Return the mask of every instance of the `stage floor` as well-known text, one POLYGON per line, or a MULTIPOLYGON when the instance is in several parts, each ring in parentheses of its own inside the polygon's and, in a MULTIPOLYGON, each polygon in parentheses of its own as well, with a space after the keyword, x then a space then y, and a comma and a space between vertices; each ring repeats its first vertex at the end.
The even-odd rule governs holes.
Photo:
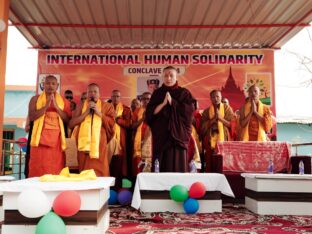
POLYGON ((200 234, 205 233, 251 233, 255 234, 260 233, 312 233, 312 216, 293 216, 283 215, 279 216, 273 215, 257 215, 245 209, 244 205, 240 205, 224 204, 222 213, 213 213, 189 215, 168 212, 162 213, 143 213, 130 207, 124 207, 116 206, 110 207, 110 226, 106 234, 124 234, 135 233, 139 234, 144 233, 163 234, 174 233, 196 233, 200 234))
POLYGON ((196 233, 200 234, 207 233, 216 233, 220 234, 229 233, 249 233, 258 234, 269 233, 274 234, 279 233, 312 233, 312 216, 266 215, 258 215, 251 212, 244 208, 244 205, 240 205, 224 204, 222 213, 213 213, 189 215, 169 212, 159 213, 143 213, 130 207, 110 206, 110 228, 104 233, 109 234, 128 234, 132 233, 141 234, 146 233, 155 234, 182 233, 180 234, 196 233))

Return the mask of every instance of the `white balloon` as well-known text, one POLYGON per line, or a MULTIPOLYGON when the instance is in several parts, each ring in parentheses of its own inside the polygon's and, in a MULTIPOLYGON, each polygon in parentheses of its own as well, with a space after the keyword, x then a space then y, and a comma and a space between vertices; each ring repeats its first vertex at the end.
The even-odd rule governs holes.
POLYGON ((5 30, 6 26, 5 22, 1 19, 0 20, 0 32, 3 32, 5 30))
POLYGON ((18 211, 24 216, 30 218, 35 218, 40 217, 48 213, 51 209, 52 204, 51 203, 45 194, 41 190, 35 189, 30 189, 22 191, 18 197, 18 211))

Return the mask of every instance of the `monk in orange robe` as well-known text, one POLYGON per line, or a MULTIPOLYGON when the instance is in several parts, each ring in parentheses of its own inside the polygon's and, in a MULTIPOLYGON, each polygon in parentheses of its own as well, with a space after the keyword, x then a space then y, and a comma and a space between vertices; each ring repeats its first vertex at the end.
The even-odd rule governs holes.
POLYGON ((210 97, 212 105, 209 108, 205 109, 202 115, 200 126, 201 134, 203 141, 203 146, 205 150, 205 160, 204 158, 205 170, 207 172, 211 172, 212 168, 212 156, 214 153, 216 145, 218 141, 228 141, 230 138, 230 132, 231 122, 235 117, 231 107, 228 105, 221 102, 222 98, 221 92, 218 90, 214 90, 210 92, 210 97))
POLYGON ((73 116, 69 123, 69 128, 74 128, 72 136, 76 137, 77 141, 79 171, 90 169, 94 170, 97 176, 109 176, 109 162, 107 152, 107 143, 112 139, 114 132, 114 124, 115 112, 112 104, 103 102, 99 99, 100 95, 100 90, 98 84, 93 83, 88 86, 87 95, 87 99, 83 102, 79 104, 73 114, 73 116))
POLYGON ((127 148, 126 144, 127 134, 127 129, 129 129, 131 125, 131 112, 130 108, 126 106, 121 103, 121 94, 119 90, 113 90, 111 98, 112 99, 112 103, 114 107, 116 117, 115 120, 115 125, 114 127, 115 133, 111 142, 109 146, 109 152, 111 159, 110 166, 111 176, 116 177, 116 183, 115 181, 116 188, 120 188, 122 184, 122 177, 129 177, 128 170, 128 165, 127 163, 129 159, 127 157, 127 148))
POLYGON ((135 132, 134 136, 133 153, 133 166, 132 170, 134 176, 141 172, 151 172, 152 164, 152 134, 150 128, 145 121, 145 111, 151 97, 151 92, 143 92, 141 100, 141 107, 135 110, 132 116, 132 127, 135 132))
POLYGON ((272 127, 272 119, 271 112, 269 106, 265 105, 259 100, 260 94, 260 90, 258 86, 252 85, 248 90, 248 98, 245 104, 240 110, 240 133, 239 135, 240 141, 268 141, 268 137, 267 137, 266 133, 270 131, 272 127))
POLYGON ((33 122, 30 146, 29 177, 34 177, 41 176, 45 174, 58 174, 65 167, 65 156, 64 151, 66 148, 64 124, 68 122, 68 116, 70 113, 70 103, 59 95, 56 91, 58 87, 58 83, 56 77, 52 75, 50 75, 45 78, 44 85, 44 90, 42 94, 32 97, 29 104, 29 112, 28 114, 30 122, 33 122))

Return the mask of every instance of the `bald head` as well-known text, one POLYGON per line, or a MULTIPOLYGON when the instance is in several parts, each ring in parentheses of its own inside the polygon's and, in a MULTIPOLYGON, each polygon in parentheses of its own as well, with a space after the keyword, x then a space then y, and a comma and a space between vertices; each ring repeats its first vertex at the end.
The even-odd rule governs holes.
POLYGON ((210 95, 211 103, 215 106, 220 104, 222 99, 221 91, 217 90, 212 90, 210 93, 210 95))
POLYGON ((176 84, 177 80, 177 69, 175 67, 169 66, 163 69, 163 82, 165 85, 171 87, 169 86, 174 86, 176 84))
POLYGON ((149 103, 151 97, 151 93, 149 92, 145 92, 142 94, 141 101, 143 108, 146 108, 148 103, 149 103))
POLYGON ((131 103, 131 109, 133 113, 138 107, 139 109, 141 105, 139 100, 136 98, 132 100, 131 103))
POLYGON ((58 87, 57 77, 56 79, 56 77, 52 75, 49 75, 45 77, 44 87, 44 91, 45 89, 46 94, 51 94, 55 93, 58 87))
POLYGON ((111 98, 112 100, 112 104, 114 105, 118 105, 120 103, 121 99, 121 94, 119 90, 114 90, 113 89, 111 98))
POLYGON ((248 97, 253 100, 256 101, 258 101, 260 96, 260 89, 257 85, 253 85, 249 87, 248 92, 248 97))
POLYGON ((90 83, 92 84, 89 84, 87 88, 87 94, 89 102, 90 100, 94 100, 95 102, 99 99, 100 95, 100 90, 99 86, 95 83, 90 83))

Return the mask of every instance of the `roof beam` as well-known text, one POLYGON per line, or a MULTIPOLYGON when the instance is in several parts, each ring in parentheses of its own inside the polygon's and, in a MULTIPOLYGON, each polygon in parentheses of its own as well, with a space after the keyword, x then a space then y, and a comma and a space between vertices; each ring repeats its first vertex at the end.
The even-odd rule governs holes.
POLYGON ((305 20, 311 13, 312 15, 312 8, 310 11, 306 13, 303 17, 298 20, 296 24, 289 29, 280 37, 271 45, 271 48, 274 48, 276 45, 278 43, 286 36, 296 27, 302 24, 300 23, 305 20))
MULTIPOLYGON (((13 23, 9 26, 14 26, 35 27, 60 27, 64 28, 68 27, 77 28, 96 28, 119 29, 195 29, 214 29, 237 28, 263 28, 288 27, 292 28, 299 27, 306 27, 311 25, 307 23, 285 24, 249 24, 227 25, 119 25, 97 24, 58 24, 36 23, 13 23)), ((305 18, 303 18, 298 22, 300 22, 305 18)))

